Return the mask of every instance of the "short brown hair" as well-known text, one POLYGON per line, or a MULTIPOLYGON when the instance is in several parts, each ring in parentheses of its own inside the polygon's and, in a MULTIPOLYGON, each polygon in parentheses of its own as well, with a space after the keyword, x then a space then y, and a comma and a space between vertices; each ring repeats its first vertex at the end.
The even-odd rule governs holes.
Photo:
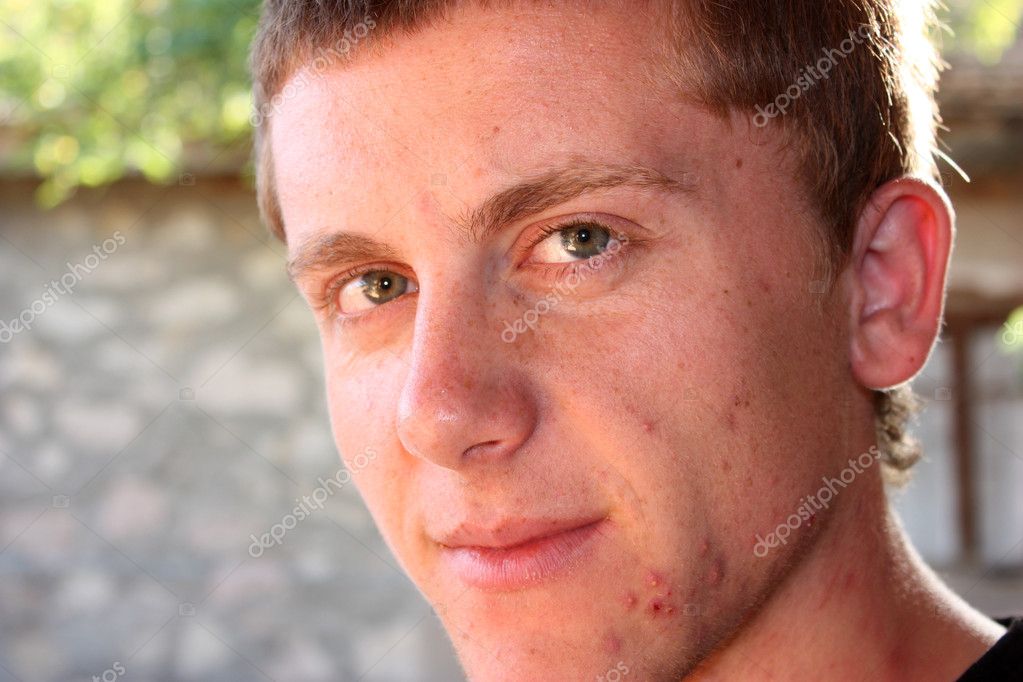
MULTIPOLYGON (((933 99, 940 64, 927 34, 934 24, 933 0, 664 0, 661 5, 670 11, 669 31, 655 38, 665 49, 669 75, 685 94, 720 115, 739 110, 778 127, 785 135, 800 180, 820 216, 823 250, 821 292, 830 289, 849 256, 857 217, 872 192, 886 181, 905 175, 937 177, 933 158, 937 112, 933 99)), ((458 4, 460 0, 266 0, 250 60, 254 81, 257 191, 260 213, 273 235, 287 241, 274 183, 269 131, 275 100, 300 66, 326 51, 341 59, 349 58, 360 39, 359 28, 372 24, 374 40, 420 29, 458 4)), ((906 433, 906 423, 919 405, 908 385, 874 393, 877 434, 890 480, 895 480, 920 457, 919 445, 906 433)))

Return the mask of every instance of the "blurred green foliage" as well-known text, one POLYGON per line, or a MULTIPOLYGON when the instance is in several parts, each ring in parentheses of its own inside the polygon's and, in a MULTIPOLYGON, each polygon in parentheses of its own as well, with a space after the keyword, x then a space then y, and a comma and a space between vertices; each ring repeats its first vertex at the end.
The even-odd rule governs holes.
POLYGON ((176 178, 188 148, 201 147, 205 153, 248 138, 251 103, 246 63, 248 48, 258 20, 259 0, 0 0, 0 129, 4 130, 3 171, 33 171, 45 179, 37 194, 41 204, 52 207, 80 185, 99 186, 136 171, 156 183, 176 178))
MULTIPOLYGON (((235 145, 248 145, 251 99, 245 59, 258 18, 259 0, 0 0, 0 172, 35 173, 44 179, 37 193, 42 206, 54 206, 80 186, 99 186, 131 173, 140 173, 156 183, 176 178, 184 165, 235 145)), ((1018 33, 1023 0, 950 0, 944 15, 956 34, 943 40, 946 51, 969 51, 985 61, 995 60, 1018 33)))
POLYGON ((1008 352, 1023 352, 1023 307, 1019 307, 1012 312, 1008 317, 1000 331, 1000 339, 1003 349, 1008 352))
POLYGON ((993 64, 999 61, 1006 48, 1012 44, 1020 29, 1020 24, 1023 19, 1023 0, 946 0, 947 6, 941 16, 954 33, 951 40, 944 41, 946 50, 975 55, 982 63, 993 64))

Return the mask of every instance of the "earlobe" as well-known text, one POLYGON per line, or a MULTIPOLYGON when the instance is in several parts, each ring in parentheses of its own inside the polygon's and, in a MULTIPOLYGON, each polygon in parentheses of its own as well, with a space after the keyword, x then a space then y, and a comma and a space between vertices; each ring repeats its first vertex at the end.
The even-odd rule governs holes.
POLYGON ((922 180, 903 178, 887 183, 874 192, 859 217, 852 255, 849 263, 852 292, 850 299, 850 356, 853 373, 860 384, 872 389, 886 389, 902 384, 917 374, 925 362, 937 336, 943 310, 946 276, 953 235, 953 213, 942 189, 922 180))

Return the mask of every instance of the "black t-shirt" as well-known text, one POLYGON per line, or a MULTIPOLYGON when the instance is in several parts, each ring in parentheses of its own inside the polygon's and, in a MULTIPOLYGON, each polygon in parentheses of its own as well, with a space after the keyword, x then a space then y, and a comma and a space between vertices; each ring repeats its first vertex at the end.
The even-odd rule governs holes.
POLYGON ((978 659, 956 682, 1023 682, 1023 617, 995 619, 1009 629, 980 659, 978 659))

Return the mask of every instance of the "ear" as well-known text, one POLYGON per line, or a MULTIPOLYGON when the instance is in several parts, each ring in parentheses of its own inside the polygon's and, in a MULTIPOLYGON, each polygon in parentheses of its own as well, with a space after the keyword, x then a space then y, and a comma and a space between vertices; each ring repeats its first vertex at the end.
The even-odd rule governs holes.
POLYGON ((848 275, 851 279, 850 314, 851 369, 857 381, 869 389, 885 389, 904 383, 916 375, 926 361, 937 337, 943 313, 946 277, 953 239, 954 214, 948 198, 940 188, 925 180, 901 178, 887 183, 873 193, 859 216, 848 275))

